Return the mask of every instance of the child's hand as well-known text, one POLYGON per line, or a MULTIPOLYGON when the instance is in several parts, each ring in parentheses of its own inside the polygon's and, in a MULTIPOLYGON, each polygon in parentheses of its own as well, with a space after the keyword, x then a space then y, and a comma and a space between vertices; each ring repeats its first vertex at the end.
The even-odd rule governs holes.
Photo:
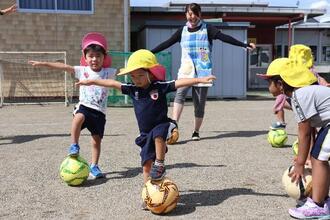
POLYGON ((200 80, 200 83, 212 83, 214 79, 215 81, 216 77, 214 75, 210 75, 210 76, 200 78, 201 82, 200 80))
POLYGON ((304 176, 304 165, 301 165, 297 163, 294 164, 294 168, 289 174, 290 178, 291 176, 291 181, 294 182, 296 182, 298 185, 298 183, 302 178, 305 182, 306 180, 304 176))
POLYGON ((92 85, 93 83, 93 81, 91 80, 80 80, 80 81, 75 83, 76 86, 83 85, 92 85))

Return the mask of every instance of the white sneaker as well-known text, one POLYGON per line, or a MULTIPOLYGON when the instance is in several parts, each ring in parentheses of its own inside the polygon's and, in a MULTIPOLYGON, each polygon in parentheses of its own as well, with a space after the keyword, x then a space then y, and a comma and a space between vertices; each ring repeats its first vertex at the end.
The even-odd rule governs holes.
POLYGON ((317 205, 315 203, 311 198, 307 198, 307 199, 306 203, 302 206, 298 208, 293 208, 289 209, 289 212, 290 216, 291 216, 298 219, 314 218, 321 219, 329 219, 330 217, 330 212, 327 204, 324 204, 324 207, 320 207, 317 205))

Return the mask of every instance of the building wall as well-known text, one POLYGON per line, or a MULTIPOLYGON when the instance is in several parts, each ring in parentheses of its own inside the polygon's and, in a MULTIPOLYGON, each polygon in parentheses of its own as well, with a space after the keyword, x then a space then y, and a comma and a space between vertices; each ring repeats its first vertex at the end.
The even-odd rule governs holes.
MULTIPOLYGON (((315 65, 329 65, 329 60, 324 60, 323 48, 326 47, 330 47, 330 29, 295 29, 294 32, 294 44, 304 44, 311 47, 312 50, 314 54, 313 54, 315 58, 315 65)), ((288 34, 287 30, 282 29, 278 29, 276 35, 276 39, 275 44, 278 46, 282 46, 281 56, 287 56, 288 34)))
MULTIPOLYGON (((94 0, 94 14, 90 15, 68 14, 24 13, 18 13, 18 12, 0 17, 0 23, 2 30, 0 33, 0 51, 67 51, 67 63, 73 65, 78 65, 81 52, 81 39, 87 32, 95 31, 103 33, 107 38, 110 50, 124 51, 124 0, 94 0)), ((11 5, 12 1, 7 0, 0 2, 0 8, 5 8, 11 5)))

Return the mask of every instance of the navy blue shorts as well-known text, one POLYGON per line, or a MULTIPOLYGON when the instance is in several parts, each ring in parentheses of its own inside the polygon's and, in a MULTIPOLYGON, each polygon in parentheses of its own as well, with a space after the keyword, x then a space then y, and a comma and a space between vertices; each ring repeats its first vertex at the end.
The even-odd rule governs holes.
MULTIPOLYGON (((141 133, 140 136, 136 138, 135 143, 142 148, 140 153, 141 159, 141 165, 143 166, 145 162, 149 160, 153 160, 153 162, 156 158, 155 139, 157 137, 162 137, 166 143, 169 131, 168 133, 170 122, 166 122, 158 125, 152 129, 149 133, 141 133)), ((167 151, 167 146, 166 148, 166 153, 167 151)))
POLYGON ((328 136, 329 132, 329 126, 321 128, 317 135, 314 146, 312 147, 311 154, 312 157, 321 161, 329 161, 330 155, 330 140, 328 136))
POLYGON ((82 125, 81 129, 82 131, 85 127, 86 128, 90 131, 92 135, 99 135, 101 139, 103 138, 105 125, 106 120, 105 118, 105 114, 104 114, 101 112, 91 108, 87 107, 83 105, 77 105, 74 110, 74 114, 79 113, 83 114, 85 118, 85 120, 83 124, 82 125))

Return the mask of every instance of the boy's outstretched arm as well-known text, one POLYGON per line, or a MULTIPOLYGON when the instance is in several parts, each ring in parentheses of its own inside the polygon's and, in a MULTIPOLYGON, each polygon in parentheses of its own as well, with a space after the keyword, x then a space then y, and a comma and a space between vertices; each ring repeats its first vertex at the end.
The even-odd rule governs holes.
POLYGON ((82 80, 74 84, 79 85, 96 85, 106 87, 114 88, 120 91, 121 91, 121 85, 122 83, 118 81, 111 79, 92 79, 88 80, 82 80))
POLYGON ((175 88, 185 87, 187 86, 191 86, 200 83, 208 84, 214 82, 212 81, 216 79, 216 77, 212 75, 210 76, 199 78, 185 78, 179 79, 175 81, 175 88))
POLYGON ((66 71, 73 74, 75 71, 74 72, 74 67, 63 63, 57 62, 50 62, 34 61, 27 62, 33 66, 40 67, 46 67, 55 69, 59 69, 65 71, 66 71))
POLYGON ((13 5, 8 8, 0 10, 0 14, 3 15, 11 13, 16 11, 17 9, 17 5, 15 4, 13 5))

